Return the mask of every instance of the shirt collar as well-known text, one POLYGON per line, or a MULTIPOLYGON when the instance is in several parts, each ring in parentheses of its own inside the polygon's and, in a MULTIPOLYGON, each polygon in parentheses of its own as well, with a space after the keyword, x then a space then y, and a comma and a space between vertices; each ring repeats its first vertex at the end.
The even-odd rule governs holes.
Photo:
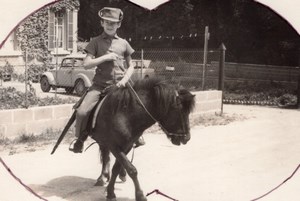
POLYGON ((104 39, 115 39, 119 38, 117 34, 116 34, 112 36, 109 35, 104 32, 101 34, 101 37, 104 39))

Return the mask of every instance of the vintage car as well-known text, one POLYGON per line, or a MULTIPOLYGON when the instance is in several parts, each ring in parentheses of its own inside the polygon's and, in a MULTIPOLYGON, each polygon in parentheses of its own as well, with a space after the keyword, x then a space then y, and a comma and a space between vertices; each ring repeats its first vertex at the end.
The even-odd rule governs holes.
MULTIPOLYGON (((60 88, 64 88, 67 93, 71 93, 75 90, 76 94, 80 96, 84 94, 88 87, 92 86, 92 80, 95 74, 95 68, 90 69, 88 70, 84 69, 83 64, 83 60, 86 55, 84 54, 78 54, 76 55, 70 55, 64 58, 61 63, 58 69, 53 69, 42 74, 40 81, 40 85, 43 92, 49 92, 51 88, 53 89, 60 88)), ((153 76, 154 74, 154 69, 148 68, 151 60, 143 60, 143 62, 140 60, 133 60, 135 67, 134 74, 133 72, 132 79, 133 81, 153 76)))

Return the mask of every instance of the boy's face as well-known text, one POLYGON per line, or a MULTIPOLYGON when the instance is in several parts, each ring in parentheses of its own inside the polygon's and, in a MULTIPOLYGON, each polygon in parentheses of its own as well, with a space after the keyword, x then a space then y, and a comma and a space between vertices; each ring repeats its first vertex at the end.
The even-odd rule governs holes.
POLYGON ((105 33, 109 35, 115 35, 117 30, 121 25, 121 22, 114 22, 106 20, 101 20, 101 25, 103 28, 105 33))

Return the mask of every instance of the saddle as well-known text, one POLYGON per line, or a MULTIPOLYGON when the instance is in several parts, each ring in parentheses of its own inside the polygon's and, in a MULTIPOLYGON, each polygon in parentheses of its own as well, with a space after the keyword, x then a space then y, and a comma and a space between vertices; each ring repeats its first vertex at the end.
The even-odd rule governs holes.
MULTIPOLYGON (((110 86, 101 91, 101 94, 99 100, 94 108, 88 118, 88 123, 86 129, 86 133, 83 137, 83 138, 87 138, 90 134, 91 136, 91 132, 95 125, 97 115, 100 110, 102 104, 107 94, 115 87, 112 86, 114 85, 110 86)), ((73 107, 74 111, 72 115, 64 128, 55 145, 52 150, 51 154, 55 154, 54 153, 63 139, 69 129, 74 122, 76 118, 76 109, 80 106, 88 91, 86 91, 82 97, 80 99, 73 107)))

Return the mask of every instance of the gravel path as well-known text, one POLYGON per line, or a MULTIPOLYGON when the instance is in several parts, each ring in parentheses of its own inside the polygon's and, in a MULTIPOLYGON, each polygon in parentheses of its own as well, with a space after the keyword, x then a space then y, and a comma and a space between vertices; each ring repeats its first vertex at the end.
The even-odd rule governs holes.
MULTIPOLYGON (((300 162, 300 126, 299 122, 300 116, 300 110, 290 110, 253 106, 224 105, 224 113, 230 115, 243 115, 246 119, 236 121, 227 125, 211 126, 198 126, 192 128, 192 139, 187 145, 178 147, 172 145, 164 135, 152 134, 144 135, 146 145, 135 150, 134 162, 139 172, 140 183, 146 194, 156 189, 180 201, 249 201, 266 193, 278 185, 291 175, 300 162)), ((6 152, 0 152, 2 158, 16 175, 43 197, 52 201, 98 201, 105 200, 105 187, 97 187, 93 186, 100 172, 99 156, 97 146, 93 146, 86 152, 82 154, 74 154, 68 151, 67 144, 62 144, 54 155, 50 155, 52 145, 47 147, 43 150, 10 155, 6 152)), ((0 164, 0 201, 32 201, 39 200, 29 193, 9 175, 5 169, 0 164)), ((296 172, 294 176, 282 186, 267 196, 260 200, 264 201, 299 201, 300 172, 296 172)), ((134 201, 134 189, 132 183, 129 178, 126 183, 116 183, 116 193, 119 201, 134 201)), ((149 201, 170 200, 159 195, 153 194, 147 197, 149 201)))

